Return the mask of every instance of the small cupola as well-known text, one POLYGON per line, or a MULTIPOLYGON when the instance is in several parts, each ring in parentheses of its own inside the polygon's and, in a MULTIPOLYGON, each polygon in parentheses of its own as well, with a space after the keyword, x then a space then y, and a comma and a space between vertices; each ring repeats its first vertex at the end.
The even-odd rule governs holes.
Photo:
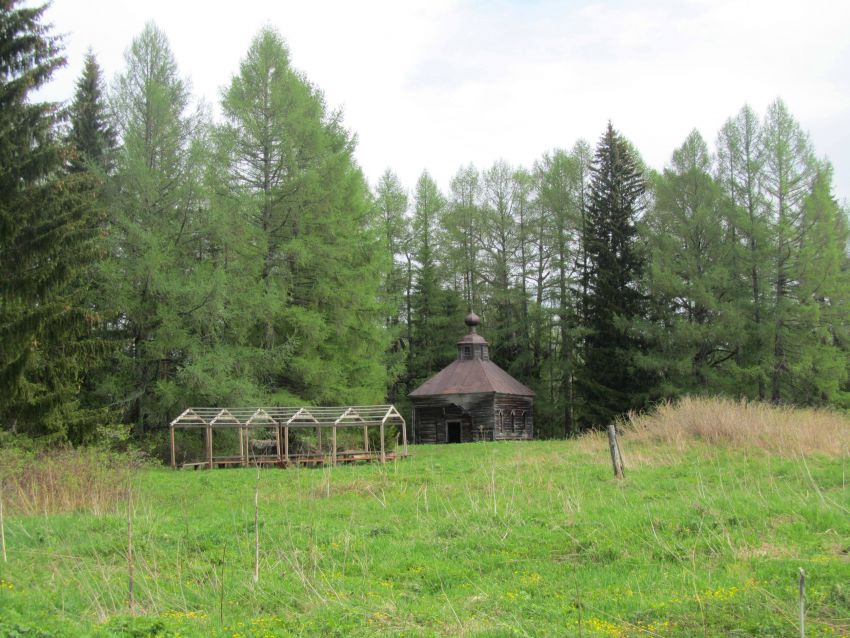
POLYGON ((458 350, 458 360, 489 360, 488 342, 477 333, 477 328, 480 324, 481 320, 479 316, 471 311, 466 317, 464 321, 470 331, 457 342, 458 350))

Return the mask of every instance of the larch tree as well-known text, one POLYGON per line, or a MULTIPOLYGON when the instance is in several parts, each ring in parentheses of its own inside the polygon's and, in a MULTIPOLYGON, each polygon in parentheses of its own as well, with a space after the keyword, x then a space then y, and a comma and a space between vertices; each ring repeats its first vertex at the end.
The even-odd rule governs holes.
POLYGON ((411 388, 416 386, 446 365, 454 356, 454 345, 461 320, 464 314, 459 294, 445 286, 442 265, 438 257, 442 251, 443 241, 439 234, 439 220, 446 204, 445 199, 435 182, 426 171, 418 179, 414 194, 413 239, 415 268, 413 289, 412 318, 412 334, 408 363, 408 376, 411 388))
POLYGON ((743 346, 740 335, 745 334, 747 292, 736 269, 740 247, 734 236, 734 217, 730 220, 727 199, 711 174, 711 159, 707 145, 699 133, 694 130, 673 154, 669 167, 655 179, 655 206, 645 217, 652 260, 648 278, 658 315, 653 325, 656 329, 653 352, 647 357, 663 385, 657 392, 662 396, 674 396, 681 393, 710 393, 722 388, 733 394, 740 382, 735 363, 743 346))
POLYGON ((373 217, 375 213, 363 175, 353 159, 355 141, 343 126, 341 113, 328 111, 322 94, 291 66, 285 42, 275 30, 266 27, 256 36, 221 101, 225 120, 221 133, 228 160, 228 187, 237 195, 236 202, 244 220, 253 226, 256 239, 254 254, 261 266, 256 289, 266 308, 257 317, 255 346, 267 349, 288 343, 292 355, 268 382, 269 388, 312 401, 364 403, 383 399, 387 384, 386 369, 373 353, 385 351, 388 340, 382 322, 381 285, 390 262, 373 217))
POLYGON ((772 269, 769 259, 770 226, 762 176, 764 162, 761 135, 761 127, 756 113, 746 105, 736 116, 726 121, 717 137, 717 156, 715 162, 715 175, 730 207, 729 217, 734 220, 737 242, 745 249, 739 252, 734 266, 735 274, 748 282, 748 301, 743 311, 748 320, 743 333, 745 337, 740 353, 736 358, 739 388, 743 395, 763 400, 767 397, 766 389, 770 374, 769 334, 771 329, 767 318, 772 306, 766 294, 772 269))
POLYGON ((480 238, 482 218, 481 203, 481 181, 479 172, 472 164, 459 169, 451 180, 450 187, 450 197, 440 221, 445 233, 446 245, 446 261, 450 266, 451 271, 461 279, 456 287, 460 290, 467 307, 477 311, 481 311, 481 277, 480 238))
POLYGON ((482 257, 482 278, 485 283, 488 303, 486 317, 488 334, 492 337, 491 358, 508 368, 519 354, 519 337, 520 303, 514 283, 514 267, 519 244, 514 209, 515 204, 513 170, 505 161, 498 161, 484 171, 482 183, 483 207, 479 226, 480 250, 482 257))
POLYGON ((64 62, 60 40, 41 22, 45 8, 18 7, 16 2, 5 2, 0 9, 0 32, 4 35, 0 52, 0 250, 0 423, 3 429, 61 441, 82 442, 90 436, 93 425, 78 402, 82 373, 98 352, 89 335, 98 319, 83 302, 79 276, 96 257, 93 241, 96 227, 93 183, 87 175, 70 174, 65 170, 72 151, 58 137, 59 111, 57 104, 35 101, 33 92, 43 86, 64 62))
MULTIPOLYGON (((577 402, 574 387, 577 364, 576 356, 578 340, 576 302, 572 291, 576 277, 574 267, 577 242, 583 239, 578 234, 576 195, 579 183, 578 165, 575 159, 564 150, 558 149, 544 156, 537 166, 539 185, 537 198, 545 224, 548 228, 546 235, 550 243, 548 251, 551 262, 551 318, 557 317, 557 351, 549 350, 551 399, 556 421, 555 430, 564 436, 576 430, 575 406, 577 402)), ((548 338, 554 338, 550 331, 548 338)))
POLYGON ((410 281, 412 277, 410 260, 408 259, 411 236, 407 214, 408 196, 397 175, 388 169, 380 178, 376 187, 374 199, 377 210, 377 220, 389 262, 382 296, 385 309, 385 325, 390 342, 385 363, 389 377, 388 400, 394 404, 407 390, 403 380, 406 363, 405 356, 409 321, 406 316, 408 312, 410 281))
POLYGON ((110 100, 120 140, 110 199, 110 259, 104 266, 104 277, 111 289, 117 316, 112 325, 125 344, 97 390, 105 401, 123 407, 124 418, 142 432, 149 426, 163 425, 186 401, 198 403, 211 395, 204 382, 185 373, 187 362, 204 346, 199 342, 198 323, 206 324, 215 289, 214 263, 207 259, 211 245, 205 210, 206 195, 200 189, 201 171, 192 165, 201 158, 197 146, 193 145, 197 119, 189 116, 190 88, 178 74, 177 65, 164 33, 150 22, 125 52, 125 69, 117 76, 110 100))
POLYGON ((772 289, 773 315, 771 323, 772 333, 772 362, 770 376, 770 399, 776 403, 787 397, 788 383, 792 381, 793 358, 800 354, 790 342, 800 318, 798 314, 808 300, 797 296, 795 289, 799 283, 796 268, 803 265, 797 260, 806 241, 806 232, 811 222, 807 214, 806 199, 812 192, 818 173, 818 166, 807 137, 780 100, 769 107, 763 128, 762 139, 762 152, 764 163, 762 178, 768 200, 771 229, 770 259, 772 268, 772 289))
POLYGON ((533 175, 523 167, 515 170, 512 176, 512 194, 517 247, 514 258, 514 267, 516 279, 516 297, 518 305, 517 333, 516 337, 517 353, 508 368, 512 373, 527 384, 532 382, 538 376, 532 351, 532 336, 530 301, 531 291, 530 287, 535 259, 534 231, 537 208, 535 200, 535 181, 533 175))

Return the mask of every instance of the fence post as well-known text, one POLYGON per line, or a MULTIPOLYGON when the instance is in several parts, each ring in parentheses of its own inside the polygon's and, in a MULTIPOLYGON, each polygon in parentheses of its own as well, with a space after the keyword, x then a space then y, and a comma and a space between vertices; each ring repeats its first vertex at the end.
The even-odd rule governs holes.
POLYGON ((127 500, 127 556, 128 578, 128 605, 130 614, 134 616, 135 610, 134 587, 134 564, 133 555, 132 524, 133 503, 132 498, 132 484, 128 485, 127 500))
POLYGON ((611 423, 607 427, 610 451, 615 478, 620 479, 624 478, 624 470, 622 462, 622 458, 620 454, 615 424, 611 423))
POLYGON ((799 612, 800 634, 800 638, 805 638, 805 573, 803 569, 799 567, 799 612))
POLYGON ((3 480, 0 476, 0 549, 2 549, 2 559, 4 563, 7 562, 7 557, 5 537, 5 530, 3 506, 3 480))

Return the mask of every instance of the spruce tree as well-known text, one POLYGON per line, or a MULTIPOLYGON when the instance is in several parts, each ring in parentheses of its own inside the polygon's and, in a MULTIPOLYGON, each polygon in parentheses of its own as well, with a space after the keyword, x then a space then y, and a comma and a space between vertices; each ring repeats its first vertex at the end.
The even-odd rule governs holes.
POLYGON ((83 72, 77 81, 74 97, 70 107, 70 121, 71 125, 68 140, 76 151, 70 162, 71 168, 76 171, 93 170, 103 173, 109 173, 112 167, 113 157, 116 144, 116 137, 109 121, 105 99, 102 72, 93 53, 90 49, 85 56, 83 72))
POLYGON ((591 189, 584 243, 587 253, 588 267, 584 274, 587 283, 585 328, 588 332, 583 365, 579 378, 584 402, 584 417, 588 425, 603 425, 615 416, 642 405, 646 399, 648 381, 645 372, 638 367, 638 356, 644 348, 643 340, 633 329, 635 321, 644 316, 645 302, 641 287, 645 258, 639 242, 637 223, 643 208, 646 185, 635 151, 610 123, 597 146, 591 171, 591 189))
POLYGON ((0 424, 6 429, 65 440, 82 441, 92 429, 77 403, 81 374, 94 350, 88 339, 89 329, 96 319, 80 302, 80 291, 73 286, 79 273, 93 260, 92 183, 86 176, 72 176, 63 171, 69 151, 60 141, 56 130, 59 123, 56 104, 32 101, 31 93, 46 83, 54 71, 64 63, 60 42, 41 22, 45 8, 18 8, 16 2, 4 2, 0 11, 0 131, 0 319, 0 424))

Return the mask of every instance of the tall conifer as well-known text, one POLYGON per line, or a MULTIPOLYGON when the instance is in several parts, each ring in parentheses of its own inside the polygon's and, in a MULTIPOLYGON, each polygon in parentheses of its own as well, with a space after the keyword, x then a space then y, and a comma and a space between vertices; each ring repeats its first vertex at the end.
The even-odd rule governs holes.
POLYGON ((607 129, 597 146, 593 164, 587 226, 584 241, 587 253, 588 265, 585 275, 587 283, 585 327, 588 331, 584 364, 580 376, 585 418, 589 424, 602 425, 618 414, 643 404, 647 387, 646 375, 638 368, 637 355, 643 348, 642 340, 632 331, 634 322, 643 316, 645 305, 641 287, 645 258, 638 242, 637 220, 642 211, 646 185, 635 152, 609 122, 607 129))
POLYGON ((60 42, 41 22, 45 8, 18 8, 16 2, 4 2, 0 8, 0 31, 4 40, 0 52, 0 248, 0 422, 5 429, 78 441, 84 439, 88 428, 79 410, 77 400, 81 372, 92 349, 86 337, 95 318, 79 301, 80 294, 73 286, 77 274, 93 260, 92 187, 86 176, 69 176, 63 171, 69 150, 57 139, 58 108, 55 104, 31 101, 31 92, 43 85, 64 62, 60 42))
POLYGON ((116 137, 109 121, 105 99, 102 72, 91 49, 85 56, 83 72, 77 81, 74 97, 70 107, 70 121, 71 127, 68 141, 76 151, 70 162, 72 169, 77 171, 94 169, 107 174, 111 170, 116 142, 116 137))

